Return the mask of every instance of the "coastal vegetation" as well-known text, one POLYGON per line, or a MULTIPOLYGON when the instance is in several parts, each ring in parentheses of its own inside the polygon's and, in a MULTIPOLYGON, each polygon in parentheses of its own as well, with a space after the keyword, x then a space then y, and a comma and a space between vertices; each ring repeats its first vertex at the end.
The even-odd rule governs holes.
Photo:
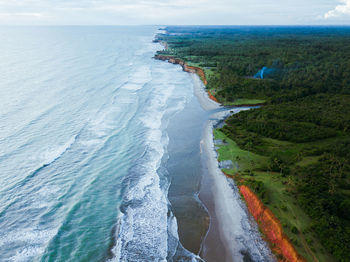
POLYGON ((168 48, 157 54, 181 59, 189 65, 201 68, 205 74, 208 91, 221 103, 228 106, 257 105, 261 107, 241 112, 228 118, 225 126, 214 131, 215 138, 224 142, 218 145, 219 161, 231 160, 233 164, 231 169, 222 170, 234 179, 239 186, 245 186, 257 195, 265 206, 269 208, 281 223, 283 230, 299 254, 309 261, 350 261, 350 67, 350 27, 167 27, 167 34, 158 35, 157 40, 166 42, 168 48))

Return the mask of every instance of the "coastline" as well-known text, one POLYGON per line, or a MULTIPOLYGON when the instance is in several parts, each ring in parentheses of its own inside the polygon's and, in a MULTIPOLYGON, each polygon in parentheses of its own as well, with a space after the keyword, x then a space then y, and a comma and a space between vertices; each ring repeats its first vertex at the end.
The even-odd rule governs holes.
POLYGON ((202 176, 199 194, 199 199, 206 208, 210 218, 208 231, 201 244, 200 255, 207 262, 214 262, 223 261, 227 262, 246 261, 276 261, 276 260, 269 247, 268 243, 263 239, 256 221, 254 220, 241 196, 238 188, 233 179, 226 177, 219 167, 217 151, 215 151, 213 131, 215 125, 221 122, 230 115, 244 110, 248 110, 257 105, 242 105, 226 107, 218 102, 214 96, 205 89, 206 80, 204 71, 200 68, 190 67, 180 59, 169 56, 159 55, 155 55, 154 59, 180 65, 185 72, 191 73, 194 85, 193 91, 199 102, 202 108, 208 112, 209 118, 203 131, 200 148, 202 164, 202 176))
MULTIPOLYGON (((333 261, 349 257, 348 246, 343 240, 349 238, 346 231, 347 215, 345 205, 348 201, 347 192, 340 189, 349 188, 346 169, 332 170, 337 179, 328 176, 328 169, 335 161, 349 170, 347 161, 349 152, 347 128, 343 129, 348 120, 347 112, 350 97, 343 92, 347 87, 339 83, 337 91, 332 90, 334 82, 322 73, 323 68, 316 58, 308 55, 316 48, 307 44, 303 46, 309 53, 295 47, 290 37, 296 31, 292 27, 284 32, 273 32, 267 47, 264 38, 264 31, 251 32, 241 41, 235 41, 237 37, 231 35, 232 31, 243 33, 243 29, 216 30, 217 35, 213 36, 213 28, 205 27, 199 29, 168 26, 164 33, 157 35, 157 40, 169 43, 168 49, 156 52, 158 55, 171 56, 174 64, 176 57, 195 67, 201 67, 208 78, 208 83, 205 88, 210 98, 215 97, 224 107, 233 109, 246 106, 260 108, 247 112, 243 112, 215 123, 213 130, 214 148, 220 169, 234 182, 239 189, 241 199, 259 226, 262 238, 266 241, 279 261, 299 261, 303 259, 310 261, 333 261), (293 58, 286 58, 290 62, 278 68, 284 70, 283 80, 289 79, 290 87, 287 91, 281 81, 282 70, 267 78, 257 74, 265 71, 267 64, 272 65, 275 57, 281 58, 280 48, 285 49, 292 48, 303 60, 298 68, 293 66, 293 58), (323 81, 316 86, 309 78, 305 81, 315 88, 312 93, 302 83, 305 76, 293 73, 311 66, 323 81), (281 36, 289 45, 281 47, 279 43, 281 36), (272 53, 273 57, 261 57, 265 52, 272 53), (334 225, 333 218, 338 222, 334 225), (261 78, 254 81, 254 77, 261 78), (322 121, 318 120, 322 114, 322 121)), ((318 34, 308 34, 306 38, 300 39, 300 44, 311 42, 323 47, 318 34)), ((338 35, 329 39, 333 45, 342 44, 344 39, 338 35)), ((325 55, 321 60, 327 61, 334 54, 325 49, 325 55)), ((205 130, 204 121, 201 130, 205 130)), ((213 184, 207 183, 207 189, 213 184)), ((214 118, 208 115, 210 120, 214 118)))
MULTIPOLYGON (((190 67, 187 63, 180 59, 172 56, 167 55, 163 55, 155 54, 154 59, 165 61, 172 64, 176 64, 180 65, 185 72, 192 73, 198 75, 198 76, 204 85, 204 90, 207 94, 207 99, 213 100, 215 102, 221 106, 223 106, 226 108, 230 109, 235 108, 254 107, 263 106, 267 104, 265 103, 255 103, 253 104, 247 103, 232 105, 221 104, 216 98, 214 94, 209 90, 206 90, 205 87, 206 86, 208 82, 207 81, 206 75, 203 69, 199 67, 191 66, 190 67)), ((162 43, 166 50, 168 48, 167 43, 163 42, 162 43)), ((206 103, 202 101, 201 105, 205 105, 206 103)))
POLYGON ((218 165, 217 155, 214 144, 213 129, 215 125, 233 113, 237 113, 243 110, 249 110, 249 108, 224 108, 219 104, 210 99, 203 85, 198 76, 193 75, 194 83, 194 92, 199 100, 202 107, 210 113, 210 118, 207 122, 203 131, 201 143, 202 173, 202 177, 199 198, 206 207, 210 217, 210 226, 202 245, 201 257, 208 262, 212 261, 223 261, 227 262, 240 261, 275 261, 274 257, 271 252, 267 244, 261 237, 258 227, 241 198, 237 187, 232 179, 226 177, 222 172, 218 165), (223 259, 218 260, 218 256, 223 259))
POLYGON ((202 181, 199 196, 199 198, 206 207, 210 217, 210 226, 202 245, 201 257, 206 261, 217 261, 217 256, 224 256, 224 262, 247 261, 265 261, 277 261, 275 255, 282 257, 288 261, 298 261, 303 262, 306 260, 299 255, 292 243, 284 233, 279 221, 269 209, 263 205, 260 199, 247 187, 238 185, 232 177, 224 173, 219 166, 218 154, 214 142, 213 130, 229 116, 244 110, 249 110, 255 106, 226 107, 213 100, 198 76, 194 76, 194 92, 203 108, 208 111, 212 111, 202 136, 201 147, 203 169, 202 181), (249 231, 250 240, 241 242, 245 236, 237 234, 240 230, 240 227, 249 231), (224 250, 220 250, 217 246, 218 242, 224 246, 224 250))
MULTIPOLYGON (((180 65, 185 72, 197 74, 201 80, 204 84, 205 85, 207 85, 207 81, 205 73, 203 69, 199 67, 196 67, 187 65, 187 63, 180 59, 171 56, 161 55, 156 54, 153 58, 159 60, 164 61, 168 61, 169 63, 176 64, 180 65)), ((209 92, 209 98, 219 104, 219 103, 213 95, 209 92)))

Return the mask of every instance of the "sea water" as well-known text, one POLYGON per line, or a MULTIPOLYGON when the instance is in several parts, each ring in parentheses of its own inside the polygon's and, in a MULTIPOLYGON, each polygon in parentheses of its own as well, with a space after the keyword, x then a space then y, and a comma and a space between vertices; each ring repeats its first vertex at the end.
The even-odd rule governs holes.
MULTIPOLYGON (((154 53, 163 47, 152 42, 158 27, 0 27, 0 243, 0 261, 195 261, 199 259, 194 253, 198 252, 199 243, 194 243, 193 253, 183 248, 179 241, 178 224, 167 196, 172 179, 167 166, 169 158, 177 153, 168 152, 169 138, 169 124, 175 115, 184 111, 193 101, 192 78, 179 67, 152 59, 154 53)), ((199 180, 196 173, 194 187, 188 192, 189 198, 195 198, 194 191, 198 190, 199 180)), ((203 124, 204 111, 196 104, 197 111, 203 124)), ((200 205, 196 204, 198 210, 203 211, 200 205)), ((172 158, 172 163, 177 163, 176 159, 172 158)), ((200 126, 196 130, 200 134, 200 126)))
MULTIPOLYGON (((154 262, 165 261, 201 261, 197 254, 206 254, 205 240, 210 223, 208 212, 199 199, 198 194, 206 165, 201 161, 204 153, 202 142, 203 133, 214 113, 224 109, 203 110, 194 92, 204 93, 199 77, 183 72, 182 67, 153 59, 155 52, 163 47, 152 41, 159 30, 153 26, 137 27, 0 27, 0 261, 89 261, 154 262)), ((249 244, 261 239, 257 232, 250 230, 247 213, 243 206, 235 205, 240 196, 226 184, 218 189, 228 188, 225 192, 226 211, 232 216, 231 240, 225 244, 235 243, 233 261, 240 261, 243 252, 259 254, 259 247, 249 244)), ((223 251, 207 262, 224 260, 224 242, 218 229, 213 249, 223 251)), ((206 192, 211 193, 213 184, 200 190, 206 192)), ((261 256, 251 256, 262 262, 261 256)), ((219 172, 212 172, 213 176, 220 176, 219 172)), ((221 206, 217 202, 213 208, 221 206)), ((218 165, 214 158, 213 165, 218 165)))

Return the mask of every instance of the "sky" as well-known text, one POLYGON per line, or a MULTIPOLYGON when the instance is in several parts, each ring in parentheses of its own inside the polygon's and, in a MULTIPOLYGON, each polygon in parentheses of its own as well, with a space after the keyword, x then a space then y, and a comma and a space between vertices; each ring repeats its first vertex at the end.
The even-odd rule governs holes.
POLYGON ((150 25, 270 25, 350 25, 350 0, 221 0, 0 0, 0 24, 19 25, 150 25))

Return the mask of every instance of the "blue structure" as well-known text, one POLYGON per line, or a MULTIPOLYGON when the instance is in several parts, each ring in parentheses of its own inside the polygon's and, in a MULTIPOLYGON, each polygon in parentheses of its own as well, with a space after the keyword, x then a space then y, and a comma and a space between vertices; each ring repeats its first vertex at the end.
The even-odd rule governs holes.
POLYGON ((271 68, 265 67, 264 67, 254 75, 254 78, 261 79, 265 79, 263 78, 270 74, 274 72, 276 70, 271 68))

